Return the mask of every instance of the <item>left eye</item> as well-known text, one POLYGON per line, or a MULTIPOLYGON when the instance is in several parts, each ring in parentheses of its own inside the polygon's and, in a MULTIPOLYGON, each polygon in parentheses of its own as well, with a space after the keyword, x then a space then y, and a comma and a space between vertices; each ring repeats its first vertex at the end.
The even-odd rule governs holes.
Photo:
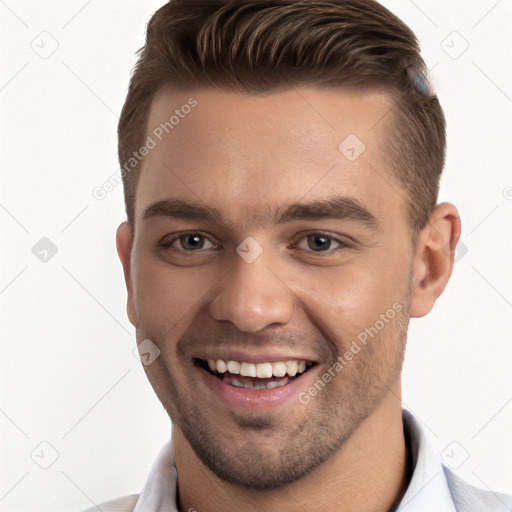
POLYGON ((311 251, 316 252, 333 252, 342 247, 347 247, 347 244, 330 236, 318 233, 305 236, 296 246, 297 247, 303 250, 311 251), (333 249, 333 243, 335 246, 333 249))
POLYGON ((198 250, 205 249, 209 249, 215 247, 215 245, 203 235, 196 233, 188 233, 177 236, 170 241, 163 244, 165 248, 166 247, 175 247, 178 242, 181 249, 187 252, 192 252, 198 250))

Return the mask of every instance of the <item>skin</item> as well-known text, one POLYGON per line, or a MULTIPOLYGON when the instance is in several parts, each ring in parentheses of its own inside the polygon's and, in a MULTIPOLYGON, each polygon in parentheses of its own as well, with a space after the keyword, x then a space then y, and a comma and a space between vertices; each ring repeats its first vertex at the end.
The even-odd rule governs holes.
POLYGON ((138 344, 148 337, 161 351, 160 357, 143 369, 172 420, 181 510, 222 511, 257 510, 288 512, 297 510, 388 511, 401 500, 409 479, 401 413, 401 373, 409 318, 426 316, 445 287, 453 268, 454 250, 461 232, 458 210, 451 203, 439 203, 413 246, 403 192, 384 165, 383 150, 389 125, 390 97, 379 91, 356 92, 303 88, 253 96, 207 89, 182 92, 164 89, 155 96, 148 121, 148 134, 193 95, 199 104, 146 156, 137 189, 134 224, 122 223, 117 232, 117 245, 127 284, 129 321, 136 327, 138 344), (316 361, 316 366, 304 375, 301 391, 307 390, 361 334, 395 304, 402 308, 321 391, 304 404, 293 398, 277 408, 248 410, 222 403, 201 379, 192 359, 226 348, 255 355, 280 350, 316 361), (271 214, 278 208, 327 200, 336 195, 355 200, 375 218, 374 226, 355 218, 296 218, 277 224, 271 214), (158 202, 179 199, 218 209, 223 219, 188 219, 170 216, 160 208, 148 218, 147 209, 158 202), (367 147, 352 163, 337 148, 348 134, 355 134, 367 147), (249 264, 235 250, 248 237, 255 238, 264 252, 249 264), (188 232, 205 238, 191 239, 175 238, 188 232))

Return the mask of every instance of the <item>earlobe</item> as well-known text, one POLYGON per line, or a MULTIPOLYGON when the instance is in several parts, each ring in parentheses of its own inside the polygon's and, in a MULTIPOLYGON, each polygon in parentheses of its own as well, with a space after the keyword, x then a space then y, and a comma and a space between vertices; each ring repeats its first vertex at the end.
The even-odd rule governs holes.
POLYGON ((118 255, 122 265, 127 292, 127 312, 130 322, 136 327, 138 323, 138 320, 134 303, 134 295, 131 276, 131 262, 133 243, 133 230, 132 225, 128 222, 124 222, 117 228, 116 239, 116 244, 118 255))
POLYGON ((456 207, 450 203, 441 203, 434 208, 425 227, 419 235, 414 257, 413 266, 415 284, 411 300, 410 313, 412 317, 422 317, 429 313, 448 282, 453 269, 456 246, 460 237, 461 227, 461 221, 456 207))

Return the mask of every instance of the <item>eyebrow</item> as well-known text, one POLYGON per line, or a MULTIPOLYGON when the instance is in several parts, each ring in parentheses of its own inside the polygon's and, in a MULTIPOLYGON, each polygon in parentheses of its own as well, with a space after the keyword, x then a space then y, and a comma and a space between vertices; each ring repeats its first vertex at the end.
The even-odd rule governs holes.
MULTIPOLYGON (((333 219, 354 221, 369 229, 376 230, 380 227, 380 223, 376 216, 357 199, 343 196, 336 196, 331 198, 305 203, 295 203, 284 207, 280 206, 275 208, 269 215, 254 215, 249 223, 252 227, 256 225, 261 226, 271 223, 278 224, 288 223, 297 220, 312 220, 333 219)), ((199 203, 179 198, 158 201, 151 205, 144 211, 142 219, 146 220, 157 217, 161 217, 208 222, 214 222, 225 226, 229 224, 219 209, 199 203)))

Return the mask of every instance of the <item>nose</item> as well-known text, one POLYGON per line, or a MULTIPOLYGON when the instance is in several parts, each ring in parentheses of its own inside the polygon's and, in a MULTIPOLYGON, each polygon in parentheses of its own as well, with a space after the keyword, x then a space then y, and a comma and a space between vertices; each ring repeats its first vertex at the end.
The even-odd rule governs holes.
POLYGON ((252 263, 248 263, 238 256, 232 270, 220 281, 218 291, 210 304, 210 313, 217 321, 231 321, 240 331, 251 332, 257 332, 272 324, 287 324, 293 316, 293 303, 292 292, 276 274, 262 256, 252 263))

